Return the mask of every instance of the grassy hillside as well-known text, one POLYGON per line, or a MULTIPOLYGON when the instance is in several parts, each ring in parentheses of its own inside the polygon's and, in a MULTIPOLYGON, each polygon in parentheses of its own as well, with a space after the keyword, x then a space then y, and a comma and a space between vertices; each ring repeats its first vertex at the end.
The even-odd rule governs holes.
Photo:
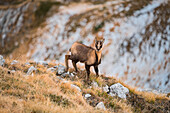
MULTIPOLYGON (((16 112, 14 113, 23 112, 30 112, 34 113, 49 112, 67 112, 65 113, 72 112, 85 112, 89 113, 100 112, 160 112, 166 112, 170 111, 170 99, 165 95, 161 94, 157 95, 153 93, 145 92, 140 92, 118 80, 114 78, 106 77, 103 75, 96 79, 94 74, 92 73, 90 77, 90 82, 85 81, 85 71, 79 70, 75 77, 71 77, 67 76, 60 78, 60 75, 56 75, 56 71, 52 72, 48 70, 51 66, 52 67, 56 66, 56 64, 51 62, 45 65, 38 64, 29 60, 27 64, 25 61, 19 61, 15 64, 11 65, 12 60, 6 60, 5 64, 2 68, 0 65, 0 112, 4 113, 5 112, 16 112), (116 96, 112 97, 102 90, 102 87, 107 84, 109 86, 113 84, 118 82, 128 88, 130 92, 127 96, 127 99, 122 99, 116 96), (96 109, 95 107, 99 102, 103 102, 107 110, 96 109), (37 70, 31 75, 27 75, 27 70, 33 65, 37 70), (94 81, 98 83, 98 87, 91 87, 91 82, 94 81), (71 87, 71 83, 81 88, 81 92, 75 88, 71 87), (83 96, 88 93, 91 94, 91 97, 87 99, 83 96)), ((73 72, 73 68, 68 71, 73 72)))

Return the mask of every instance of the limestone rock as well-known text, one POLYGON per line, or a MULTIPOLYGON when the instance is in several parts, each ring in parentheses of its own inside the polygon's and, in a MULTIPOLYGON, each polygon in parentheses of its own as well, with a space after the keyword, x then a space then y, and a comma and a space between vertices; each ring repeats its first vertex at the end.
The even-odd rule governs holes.
POLYGON ((109 92, 109 88, 107 84, 104 88, 103 86, 103 91, 105 92, 109 92))
POLYGON ((89 94, 85 94, 84 98, 85 96, 85 100, 86 99, 92 96, 89 94))
POLYGON ((11 65, 17 64, 19 62, 17 60, 13 60, 11 63, 11 65))
POLYGON ((3 66, 5 62, 5 60, 4 60, 2 55, 0 55, 0 66, 3 66))
POLYGON ((64 66, 60 64, 56 67, 58 68, 57 73, 58 74, 63 74, 65 71, 65 66, 64 66))
POLYGON ((103 102, 99 102, 96 106, 97 110, 98 109, 106 110, 106 109, 103 102))
POLYGON ((116 95, 121 98, 125 98, 124 99, 126 98, 126 94, 130 93, 129 92, 129 89, 128 89, 119 83, 117 83, 110 86, 110 93, 108 93, 112 96, 115 96, 116 95))
POLYGON ((81 92, 81 90, 77 85, 71 84, 71 87, 76 89, 81 92))
POLYGON ((27 74, 28 75, 32 74, 32 72, 38 70, 33 66, 32 66, 28 69, 27 74))
POLYGON ((98 86, 97 82, 93 81, 92 83, 92 87, 98 88, 98 86))

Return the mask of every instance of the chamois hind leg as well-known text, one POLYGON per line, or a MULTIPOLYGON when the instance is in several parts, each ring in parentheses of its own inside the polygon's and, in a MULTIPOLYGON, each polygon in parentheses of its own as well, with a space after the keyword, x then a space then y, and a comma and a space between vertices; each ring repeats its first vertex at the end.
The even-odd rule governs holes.
POLYGON ((98 65, 95 65, 94 67, 96 74, 97 79, 99 77, 98 72, 98 65))
POLYGON ((87 73, 86 80, 88 81, 89 80, 90 70, 90 66, 85 64, 86 71, 87 73))
POLYGON ((78 72, 76 64, 77 62, 72 60, 72 63, 76 72, 78 72))
POLYGON ((65 55, 65 60, 66 70, 64 71, 68 71, 69 67, 68 65, 68 61, 71 57, 71 55, 65 55))

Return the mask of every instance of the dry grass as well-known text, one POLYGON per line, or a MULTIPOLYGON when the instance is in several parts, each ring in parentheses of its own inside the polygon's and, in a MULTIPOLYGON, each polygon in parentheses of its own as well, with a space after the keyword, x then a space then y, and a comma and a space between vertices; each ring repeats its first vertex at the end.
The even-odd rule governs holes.
POLYGON ((142 97, 147 101, 150 102, 154 102, 158 99, 165 100, 163 99, 170 100, 170 98, 169 98, 164 94, 157 94, 150 92, 143 91, 139 91, 138 92, 137 87, 132 87, 126 84, 119 80, 117 81, 123 85, 123 86, 127 87, 130 91, 131 92, 134 94, 140 95, 142 97))
MULTIPOLYGON (((75 89, 70 87, 71 81, 68 83, 63 83, 57 79, 55 74, 53 73, 46 72, 47 68, 41 65, 36 65, 37 70, 39 71, 34 74, 34 76, 28 76, 26 75, 26 71, 31 66, 25 66, 24 63, 26 62, 18 61, 20 62, 14 65, 9 64, 13 61, 7 60, 6 61, 6 66, 4 67, 0 67, 0 112, 53 112, 71 112, 69 113, 76 112, 96 112, 100 111, 96 109, 87 104, 82 95, 75 89), (11 70, 15 67, 16 71, 15 73, 9 74, 9 70, 11 70)), ((78 82, 74 82, 76 85, 80 86, 82 85, 78 82)), ((49 65, 53 65, 51 62, 49 65)))
MULTIPOLYGON (((48 63, 48 66, 44 66, 31 61, 18 61, 18 64, 11 65, 12 60, 6 59, 6 63, 4 67, 0 67, 0 112, 30 112, 59 112, 80 113, 109 112, 129 112, 127 113, 133 112, 135 108, 132 105, 129 100, 121 99, 117 97, 112 97, 106 93, 100 88, 89 88, 89 85, 85 82, 83 77, 85 73, 84 70, 78 74, 78 78, 71 79, 68 77, 64 79, 69 82, 64 82, 56 77, 56 72, 51 72, 47 71, 48 68, 57 65, 54 63, 48 63), (38 69, 34 74, 34 76, 29 76, 25 74, 32 65, 38 69), (101 110, 95 109, 96 104, 103 101, 107 110, 103 111, 101 110), (77 85, 81 88, 82 92, 80 92, 76 89, 71 87, 71 84, 77 85), (88 93, 92 95, 87 101, 84 97, 84 94, 88 93), (16 72, 10 74, 10 70, 16 70, 16 72), (30 62, 30 65, 25 65, 26 62, 30 62)), ((168 100, 168 98, 162 95, 156 95, 152 93, 140 92, 116 79, 112 77, 103 77, 95 78, 95 74, 91 74, 90 79, 97 82, 100 87, 107 85, 111 85, 115 83, 119 82, 129 89, 131 93, 135 94, 145 99, 149 102, 157 101, 157 99, 168 100)))

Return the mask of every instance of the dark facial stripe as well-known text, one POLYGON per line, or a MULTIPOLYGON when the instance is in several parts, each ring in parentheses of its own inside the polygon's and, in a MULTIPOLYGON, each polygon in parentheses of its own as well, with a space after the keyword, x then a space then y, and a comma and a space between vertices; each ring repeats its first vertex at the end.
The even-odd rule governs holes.
POLYGON ((95 44, 96 49, 99 51, 102 47, 102 41, 97 41, 95 44), (97 44, 98 46, 98 42, 100 44, 100 48, 98 48, 97 44))

